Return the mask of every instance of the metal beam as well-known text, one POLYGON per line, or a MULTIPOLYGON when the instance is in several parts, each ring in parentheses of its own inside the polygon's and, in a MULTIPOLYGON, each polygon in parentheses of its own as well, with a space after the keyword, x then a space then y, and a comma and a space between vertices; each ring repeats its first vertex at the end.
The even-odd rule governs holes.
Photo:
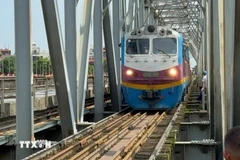
POLYGON ((202 78, 203 66, 203 62, 202 64, 203 58, 203 52, 202 54, 203 50, 202 47, 203 49, 202 44, 203 46, 202 42, 201 45, 199 46, 201 46, 198 54, 197 69, 197 71, 199 80, 200 82, 202 78))
POLYGON ((104 102, 103 77, 103 60, 102 41, 102 16, 102 0, 95 0, 94 9, 94 54, 94 102, 95 106, 94 111, 94 116, 95 120, 93 121, 98 121, 102 119, 103 119, 104 106, 103 108, 104 102))
MULTIPOLYGON (((220 113, 222 112, 221 107, 221 91, 220 87, 221 83, 220 78, 220 58, 219 54, 220 50, 219 45, 219 26, 218 7, 215 6, 217 6, 219 2, 218 0, 213 0, 212 3, 213 4, 212 7, 212 22, 213 48, 213 73, 210 84, 211 83, 215 84, 214 85, 214 91, 213 89, 214 97, 213 99, 214 109, 211 110, 214 110, 214 137, 215 141, 219 142, 222 141, 222 122, 221 124, 222 119, 222 115, 218 113, 220 113)), ((218 154, 216 154, 217 158, 216 159, 222 158, 222 147, 220 146, 216 146, 216 149, 218 154)))
POLYGON ((138 13, 139 23, 140 28, 143 24, 144 18, 143 19, 144 15, 143 12, 144 14, 144 5, 143 1, 145 0, 138 0, 139 8, 140 8, 138 13))
POLYGON ((207 108, 209 112, 209 119, 211 119, 211 112, 210 108, 211 100, 211 80, 212 76, 211 57, 211 45, 212 47, 211 40, 211 2, 209 1, 207 2, 206 3, 206 14, 205 19, 206 23, 205 27, 206 25, 206 67, 208 73, 207 78, 208 78, 207 91, 207 108))
MULTIPOLYGON (((206 50, 207 52, 206 47, 207 49, 206 44, 206 39, 207 33, 206 24, 206 20, 204 23, 204 32, 202 32, 202 45, 203 49, 202 52, 203 50, 202 55, 203 53, 202 57, 203 59, 202 58, 203 62, 202 60, 203 66, 203 71, 206 71, 206 50)), ((206 0, 202 0, 202 5, 205 9, 206 5, 206 0)), ((205 11, 202 15, 203 16, 201 17, 206 19, 206 13, 205 11)))
POLYGON ((65 56, 62 41, 60 25, 57 4, 56 0, 42 0, 42 5, 43 13, 45 24, 50 55, 52 65, 56 91, 58 102, 58 106, 60 115, 62 132, 63 137, 66 137, 76 133, 77 132, 75 124, 73 109, 73 105, 71 99, 71 95, 67 69, 65 56))
POLYGON ((226 115, 227 119, 226 126, 227 124, 227 130, 231 129, 233 125, 233 107, 234 107, 233 103, 234 96, 233 91, 234 93, 233 80, 234 76, 237 76, 237 74, 233 75, 234 54, 234 38, 235 14, 235 0, 230 0, 232 1, 226 0, 224 4, 225 6, 225 25, 225 35, 226 40, 225 43, 225 58, 224 56, 225 64, 225 69, 226 87, 226 91, 225 89, 226 95, 226 105, 227 111, 226 115))
MULTIPOLYGON (((227 130, 227 117, 226 98, 226 67, 225 60, 226 56, 225 47, 225 7, 224 0, 219 0, 218 7, 219 14, 218 12, 219 18, 219 35, 220 59, 220 71, 221 89, 221 105, 222 111, 221 109, 222 117, 222 142, 224 139, 225 134, 226 136, 227 130)), ((224 148, 224 145, 223 146, 224 148)))
POLYGON ((207 37, 207 61, 208 79, 208 94, 207 92, 208 99, 209 117, 211 130, 210 135, 211 139, 214 139, 214 111, 215 113, 214 106, 214 68, 214 61, 213 36, 213 15, 212 11, 213 5, 213 1, 209 1, 208 0, 206 10, 207 8, 207 32, 208 30, 207 37))
MULTIPOLYGON (((146 1, 148 4, 147 11, 146 9, 147 15, 146 13, 147 17, 145 18, 147 18, 147 22, 148 24, 152 24, 152 20, 151 15, 152 14, 151 11, 151 0, 146 0, 146 1)), ((153 14, 153 16, 154 16, 154 15, 153 14)))
POLYGON ((144 18, 143 23, 144 24, 150 24, 149 21, 149 15, 148 14, 150 13, 150 9, 149 4, 150 6, 149 2, 150 4, 150 0, 146 0, 144 4, 144 12, 143 10, 144 13, 143 20, 144 18))
POLYGON ((78 54, 78 61, 80 62, 80 66, 78 66, 78 71, 77 75, 78 79, 77 101, 77 115, 81 116, 80 117, 80 122, 83 122, 84 120, 84 116, 85 100, 87 88, 87 83, 88 67, 89 53, 88 55, 89 36, 90 25, 92 12, 92 0, 86 0, 82 3, 84 3, 82 7, 83 9, 81 26, 80 27, 80 43, 78 54))
POLYGON ((121 22, 121 26, 120 26, 124 33, 125 32, 127 31, 126 15, 126 0, 120 0, 121 14, 121 20, 122 18, 121 22))
MULTIPOLYGON (((31 5, 30 0, 26 0, 18 1, 20 0, 15 0, 14 3, 15 37, 16 62, 16 108, 16 138, 17 142, 22 141, 29 141, 34 139, 33 118, 33 112, 31 92, 32 76, 32 68, 31 39, 31 18, 30 14, 31 10, 31 5)), ((21 149, 20 146, 17 146, 16 155, 16 159, 22 159, 31 154, 32 150, 28 148, 21 149)))
MULTIPOLYGON (((211 128, 210 137, 212 139, 214 139, 215 136, 214 135, 215 120, 214 116, 215 112, 214 101, 215 92, 214 87, 214 83, 218 81, 213 79, 215 78, 214 75, 214 52, 213 45, 214 47, 213 38, 213 29, 214 31, 213 24, 213 1, 208 1, 207 4, 206 9, 206 13, 207 25, 206 23, 207 31, 207 62, 208 80, 208 85, 207 100, 209 115, 209 119, 211 123, 210 128, 211 128)), ((218 82, 220 83, 219 79, 218 82)), ((217 56, 216 54, 215 56, 217 56)))
MULTIPOLYGON (((130 0, 128 3, 129 3, 128 6, 128 10, 127 25, 127 31, 128 31, 133 29, 132 25, 133 27, 133 13, 134 9, 133 11, 134 1, 136 0, 130 0)), ((125 2, 127 3, 127 1, 125 2)))
POLYGON ((65 0, 65 5, 64 3, 65 9, 65 53, 67 64, 69 81, 72 101, 75 120, 77 123, 79 120, 77 114, 77 91, 76 68, 76 23, 76 0, 65 0))
POLYGON ((139 27, 138 14, 138 9, 139 5, 138 7, 138 1, 136 0, 134 3, 134 13, 133 11, 134 15, 133 14, 134 27, 132 28, 138 28, 139 27))
POLYGON ((156 23, 157 25, 156 20, 154 16, 154 12, 151 8, 150 6, 149 9, 149 24, 155 25, 156 23))
MULTIPOLYGON (((120 35, 120 13, 119 15, 120 11, 120 1, 118 0, 113 0, 113 10, 112 8, 113 14, 112 13, 113 17, 113 28, 112 26, 113 30, 113 36, 114 40, 113 38, 115 53, 116 62, 117 78, 117 79, 119 83, 118 84, 118 89, 120 92, 121 88, 121 80, 120 76, 121 78, 120 65, 120 50, 119 43, 121 42, 120 35)), ((117 94, 119 95, 119 101, 121 98, 121 94, 117 94)))
MULTIPOLYGON (((114 48, 113 41, 112 32, 110 24, 109 8, 108 10, 107 8, 106 13, 103 19, 104 41, 105 39, 106 52, 108 65, 108 69, 110 85, 111 97, 111 101, 113 105, 113 110, 115 111, 119 111, 120 109, 120 101, 119 96, 120 92, 118 88, 118 83, 116 67, 116 60, 114 52, 114 48)), ((103 0, 103 8, 105 8, 107 6, 108 2, 108 0, 103 0)))
POLYGON ((240 2, 239 0, 235 0, 235 31, 234 48, 234 69, 233 73, 234 77, 233 81, 234 91, 234 97, 233 114, 233 126, 235 126, 240 125, 240 117, 238 113, 240 113, 240 101, 239 97, 240 93, 239 87, 240 77, 240 65, 239 61, 240 55, 240 23, 238 15, 240 14, 240 2))

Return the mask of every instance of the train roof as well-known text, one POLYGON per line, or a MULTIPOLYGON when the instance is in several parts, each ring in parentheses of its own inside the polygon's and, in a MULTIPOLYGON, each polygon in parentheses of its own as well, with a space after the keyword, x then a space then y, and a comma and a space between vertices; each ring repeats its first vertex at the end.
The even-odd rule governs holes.
POLYGON ((182 35, 182 34, 173 29, 172 29, 168 27, 157 25, 147 25, 143 26, 139 28, 133 30, 125 34, 130 37, 141 36, 149 36, 153 35, 151 36, 158 35, 164 37, 173 35, 174 36, 182 35))

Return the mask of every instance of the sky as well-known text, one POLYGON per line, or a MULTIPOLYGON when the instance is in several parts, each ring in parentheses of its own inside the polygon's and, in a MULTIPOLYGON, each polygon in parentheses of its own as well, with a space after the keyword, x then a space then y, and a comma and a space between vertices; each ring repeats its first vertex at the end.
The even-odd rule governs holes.
MULTIPOLYGON (((1 11, 0 18, 1 22, 0 29, 0 48, 7 48, 11 49, 14 54, 15 49, 14 42, 14 0, 0 0, 1 11)), ((42 10, 41 4, 41 0, 32 0, 32 42, 34 42, 39 46, 41 50, 48 51, 48 47, 47 43, 45 27, 42 10)), ((57 0, 58 3, 60 15, 61 28, 63 33, 63 40, 64 38, 64 8, 63 3, 64 5, 64 0, 57 0)), ((79 0, 79 3, 77 7, 77 30, 79 31, 80 22, 81 18, 81 14, 80 13, 82 4, 82 0, 79 0)))
MULTIPOLYGON (((15 52, 14 39, 14 0, 0 0, 0 6, 4 6, 5 7, 1 7, 1 11, 0 18, 1 22, 0 29, 0 48, 8 48, 12 50, 12 54, 16 53, 15 52)), ((44 51, 49 52, 48 47, 45 28, 41 4, 41 0, 32 0, 32 42, 35 42, 38 47, 40 47, 41 51, 44 51)), ((65 34, 64 33, 64 0, 57 0, 59 8, 60 18, 61 27, 63 40, 64 41, 65 34)), ((77 14, 77 30, 79 34, 81 17, 81 13, 83 0, 79 0, 79 2, 76 10, 77 14)), ((90 43, 92 40, 92 34, 90 34, 90 43)), ((192 65, 195 66, 196 62, 192 61, 192 65)), ((110 14, 111 12, 111 6, 110 8, 110 14)), ((191 59, 193 59, 192 56, 191 59)))

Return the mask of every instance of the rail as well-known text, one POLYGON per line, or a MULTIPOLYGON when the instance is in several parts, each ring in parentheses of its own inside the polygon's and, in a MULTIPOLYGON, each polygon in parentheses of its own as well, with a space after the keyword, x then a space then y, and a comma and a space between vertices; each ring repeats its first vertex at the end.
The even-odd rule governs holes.
POLYGON ((176 109, 171 112, 167 114, 166 112, 160 113, 158 112, 153 114, 146 112, 136 112, 136 113, 132 111, 115 117, 106 121, 105 120, 105 125, 100 125, 94 128, 88 133, 83 133, 81 137, 75 138, 67 143, 60 147, 56 147, 52 148, 52 152, 47 154, 43 152, 43 153, 36 154, 29 157, 27 159, 37 160, 38 159, 44 160, 45 159, 51 160, 60 159, 68 159, 72 160, 79 159, 100 159, 104 160, 109 158, 114 160, 119 159, 128 159, 133 157, 142 146, 146 142, 148 142, 149 138, 154 137, 156 138, 156 132, 159 132, 159 128, 164 134, 167 124, 171 119, 176 110, 176 109))
MULTIPOLYGON (((58 108, 57 106, 53 106, 53 107, 48 108, 44 110, 39 110, 34 112, 34 124, 41 122, 41 121, 50 119, 59 116, 58 112, 58 108)), ((0 118, 0 135, 7 131, 16 129, 16 116, 10 116, 12 117, 8 117, 0 118)), ((86 108, 90 106, 94 105, 94 97, 92 97, 85 100, 85 106, 86 108)), ((104 94, 104 100, 106 101, 110 100, 110 94, 106 94, 105 96, 104 94)))
MULTIPOLYGON (((93 128, 80 132, 75 136, 62 141, 48 149, 45 149, 26 158, 26 159, 37 160, 42 160, 47 159, 51 160, 60 159, 68 159, 72 160, 79 159, 98 159, 102 160, 109 159, 113 160, 142 159, 157 159, 165 147, 166 143, 169 145, 173 143, 172 148, 176 139, 177 130, 179 130, 181 123, 184 119, 184 114, 187 109, 185 108, 187 104, 192 105, 188 100, 189 95, 185 95, 184 102, 172 110, 163 113, 157 112, 142 112, 132 111, 116 116, 113 118, 108 118, 104 120, 104 125, 100 125, 102 122, 97 123, 93 128)), ((167 151, 170 155, 171 150, 167 151)))
POLYGON ((100 128, 103 127, 109 123, 109 122, 119 118, 120 117, 128 112, 129 112, 129 108, 127 108, 123 110, 108 117, 82 130, 76 134, 68 137, 64 139, 56 144, 55 144, 49 148, 44 149, 34 154, 30 155, 30 156, 25 158, 26 160, 29 159, 38 159, 46 157, 50 155, 52 155, 58 151, 59 149, 64 148, 65 148, 74 142, 78 140, 83 139, 83 137, 88 135, 92 133, 92 131, 100 128))

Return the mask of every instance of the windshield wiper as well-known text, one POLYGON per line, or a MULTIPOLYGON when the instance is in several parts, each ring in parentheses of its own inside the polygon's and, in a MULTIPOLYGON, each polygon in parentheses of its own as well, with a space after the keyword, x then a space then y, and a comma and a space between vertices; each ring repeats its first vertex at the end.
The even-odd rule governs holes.
POLYGON ((171 58, 171 56, 165 52, 157 48, 155 48, 156 50, 166 55, 170 58, 171 58))

